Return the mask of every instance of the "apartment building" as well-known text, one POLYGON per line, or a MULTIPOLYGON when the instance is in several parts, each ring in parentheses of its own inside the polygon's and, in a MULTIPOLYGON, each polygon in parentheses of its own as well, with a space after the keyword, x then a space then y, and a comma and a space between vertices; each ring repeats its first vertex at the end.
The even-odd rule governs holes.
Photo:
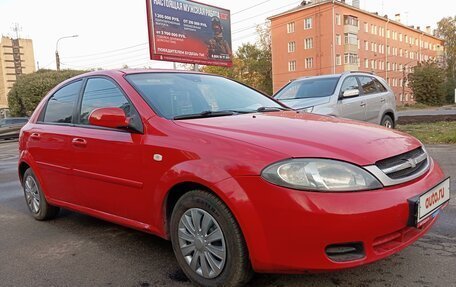
POLYGON ((35 71, 35 64, 32 39, 14 39, 7 37, 2 37, 0 41, 0 118, 8 107, 8 101, 7 96, 18 76, 22 74, 31 73, 35 71))
POLYGON ((418 27, 410 27, 401 23, 399 14, 393 19, 359 9, 359 1, 353 1, 355 6, 349 5, 342 1, 315 1, 309 3, 305 1, 298 7, 280 14, 270 17, 272 38, 272 51, 273 83, 274 91, 278 90, 290 81, 299 77, 340 73, 351 70, 357 70, 373 72, 386 79, 394 91, 398 103, 410 103, 414 101, 412 93, 406 82, 406 77, 418 62, 432 59, 443 60, 443 41, 433 35, 429 26, 422 30, 418 27))

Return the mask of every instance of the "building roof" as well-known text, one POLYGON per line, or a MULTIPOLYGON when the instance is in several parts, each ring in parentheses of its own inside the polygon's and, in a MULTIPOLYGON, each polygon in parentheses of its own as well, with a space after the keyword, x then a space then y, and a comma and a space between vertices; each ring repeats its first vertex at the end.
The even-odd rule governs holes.
POLYGON ((438 40, 442 41, 444 40, 426 32, 403 24, 403 23, 389 19, 387 15, 383 16, 378 15, 378 13, 374 13, 366 11, 348 4, 340 1, 341 0, 332 1, 334 0, 324 0, 319 2, 313 3, 309 3, 305 5, 300 5, 296 7, 278 14, 269 17, 266 19, 271 20, 277 18, 297 12, 305 10, 322 5, 334 3, 334 4, 371 16, 384 21, 387 21, 417 33, 423 34, 438 40))

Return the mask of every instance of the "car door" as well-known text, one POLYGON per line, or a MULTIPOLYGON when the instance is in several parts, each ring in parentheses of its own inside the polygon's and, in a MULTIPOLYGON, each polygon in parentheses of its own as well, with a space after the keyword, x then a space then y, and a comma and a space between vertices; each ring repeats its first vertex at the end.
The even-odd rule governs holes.
POLYGON ((73 184, 71 174, 71 168, 72 156, 69 141, 69 135, 72 131, 73 127, 73 116, 82 84, 82 79, 68 84, 57 91, 50 97, 42 111, 36 123, 30 123, 24 131, 24 137, 26 141, 27 148, 35 162, 42 179, 42 187, 47 196, 60 201, 69 202, 73 199, 73 184))
POLYGON ((360 83, 361 87, 361 91, 366 104, 366 121, 379 124, 380 114, 382 110, 382 106, 386 103, 386 90, 374 77, 368 76, 358 76, 360 83), (383 90, 379 87, 383 87, 383 90))
POLYGON ((144 214, 149 214, 144 210, 143 183, 144 170, 142 163, 141 150, 142 134, 119 129, 104 128, 90 125, 88 118, 90 114, 94 109, 106 107, 118 107, 123 109, 128 117, 138 121, 137 125, 142 125, 136 110, 119 86, 111 78, 95 77, 87 79, 83 92, 76 126, 70 140, 72 152, 74 156, 73 170, 75 185, 75 204, 106 213, 142 222, 144 214))
POLYGON ((347 98, 343 98, 344 91, 355 90, 360 90, 359 84, 355 76, 347 76, 344 80, 341 86, 340 93, 340 98, 338 102, 338 106, 339 116, 345 118, 362 121, 366 121, 366 115, 365 110, 366 104, 361 94, 357 96, 347 98))

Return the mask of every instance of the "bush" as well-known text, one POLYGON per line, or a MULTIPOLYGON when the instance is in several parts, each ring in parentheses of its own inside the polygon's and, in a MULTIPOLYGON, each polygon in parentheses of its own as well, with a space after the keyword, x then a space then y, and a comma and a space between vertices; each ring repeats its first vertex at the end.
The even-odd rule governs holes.
POLYGON ((13 86, 8 95, 8 102, 11 116, 30 116, 43 97, 53 88, 60 83, 65 80, 85 72, 86 71, 70 70, 57 71, 51 70, 40 70, 30 74, 26 74, 19 76, 16 82, 13 86))
POLYGON ((413 73, 408 76, 410 82, 410 86, 414 94, 416 101, 423 104, 430 105, 442 105, 445 101, 445 74, 444 70, 439 67, 436 62, 431 61, 420 63, 414 67, 413 73))

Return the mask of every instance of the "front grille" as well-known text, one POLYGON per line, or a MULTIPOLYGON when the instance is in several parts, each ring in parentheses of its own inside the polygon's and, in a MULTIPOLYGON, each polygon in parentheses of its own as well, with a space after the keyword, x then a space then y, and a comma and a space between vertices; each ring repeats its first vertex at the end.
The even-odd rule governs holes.
POLYGON ((414 175, 422 171, 428 167, 428 157, 426 151, 421 147, 405 153, 385 159, 376 162, 376 166, 386 174, 389 178, 394 179, 400 179, 409 177, 414 175))

